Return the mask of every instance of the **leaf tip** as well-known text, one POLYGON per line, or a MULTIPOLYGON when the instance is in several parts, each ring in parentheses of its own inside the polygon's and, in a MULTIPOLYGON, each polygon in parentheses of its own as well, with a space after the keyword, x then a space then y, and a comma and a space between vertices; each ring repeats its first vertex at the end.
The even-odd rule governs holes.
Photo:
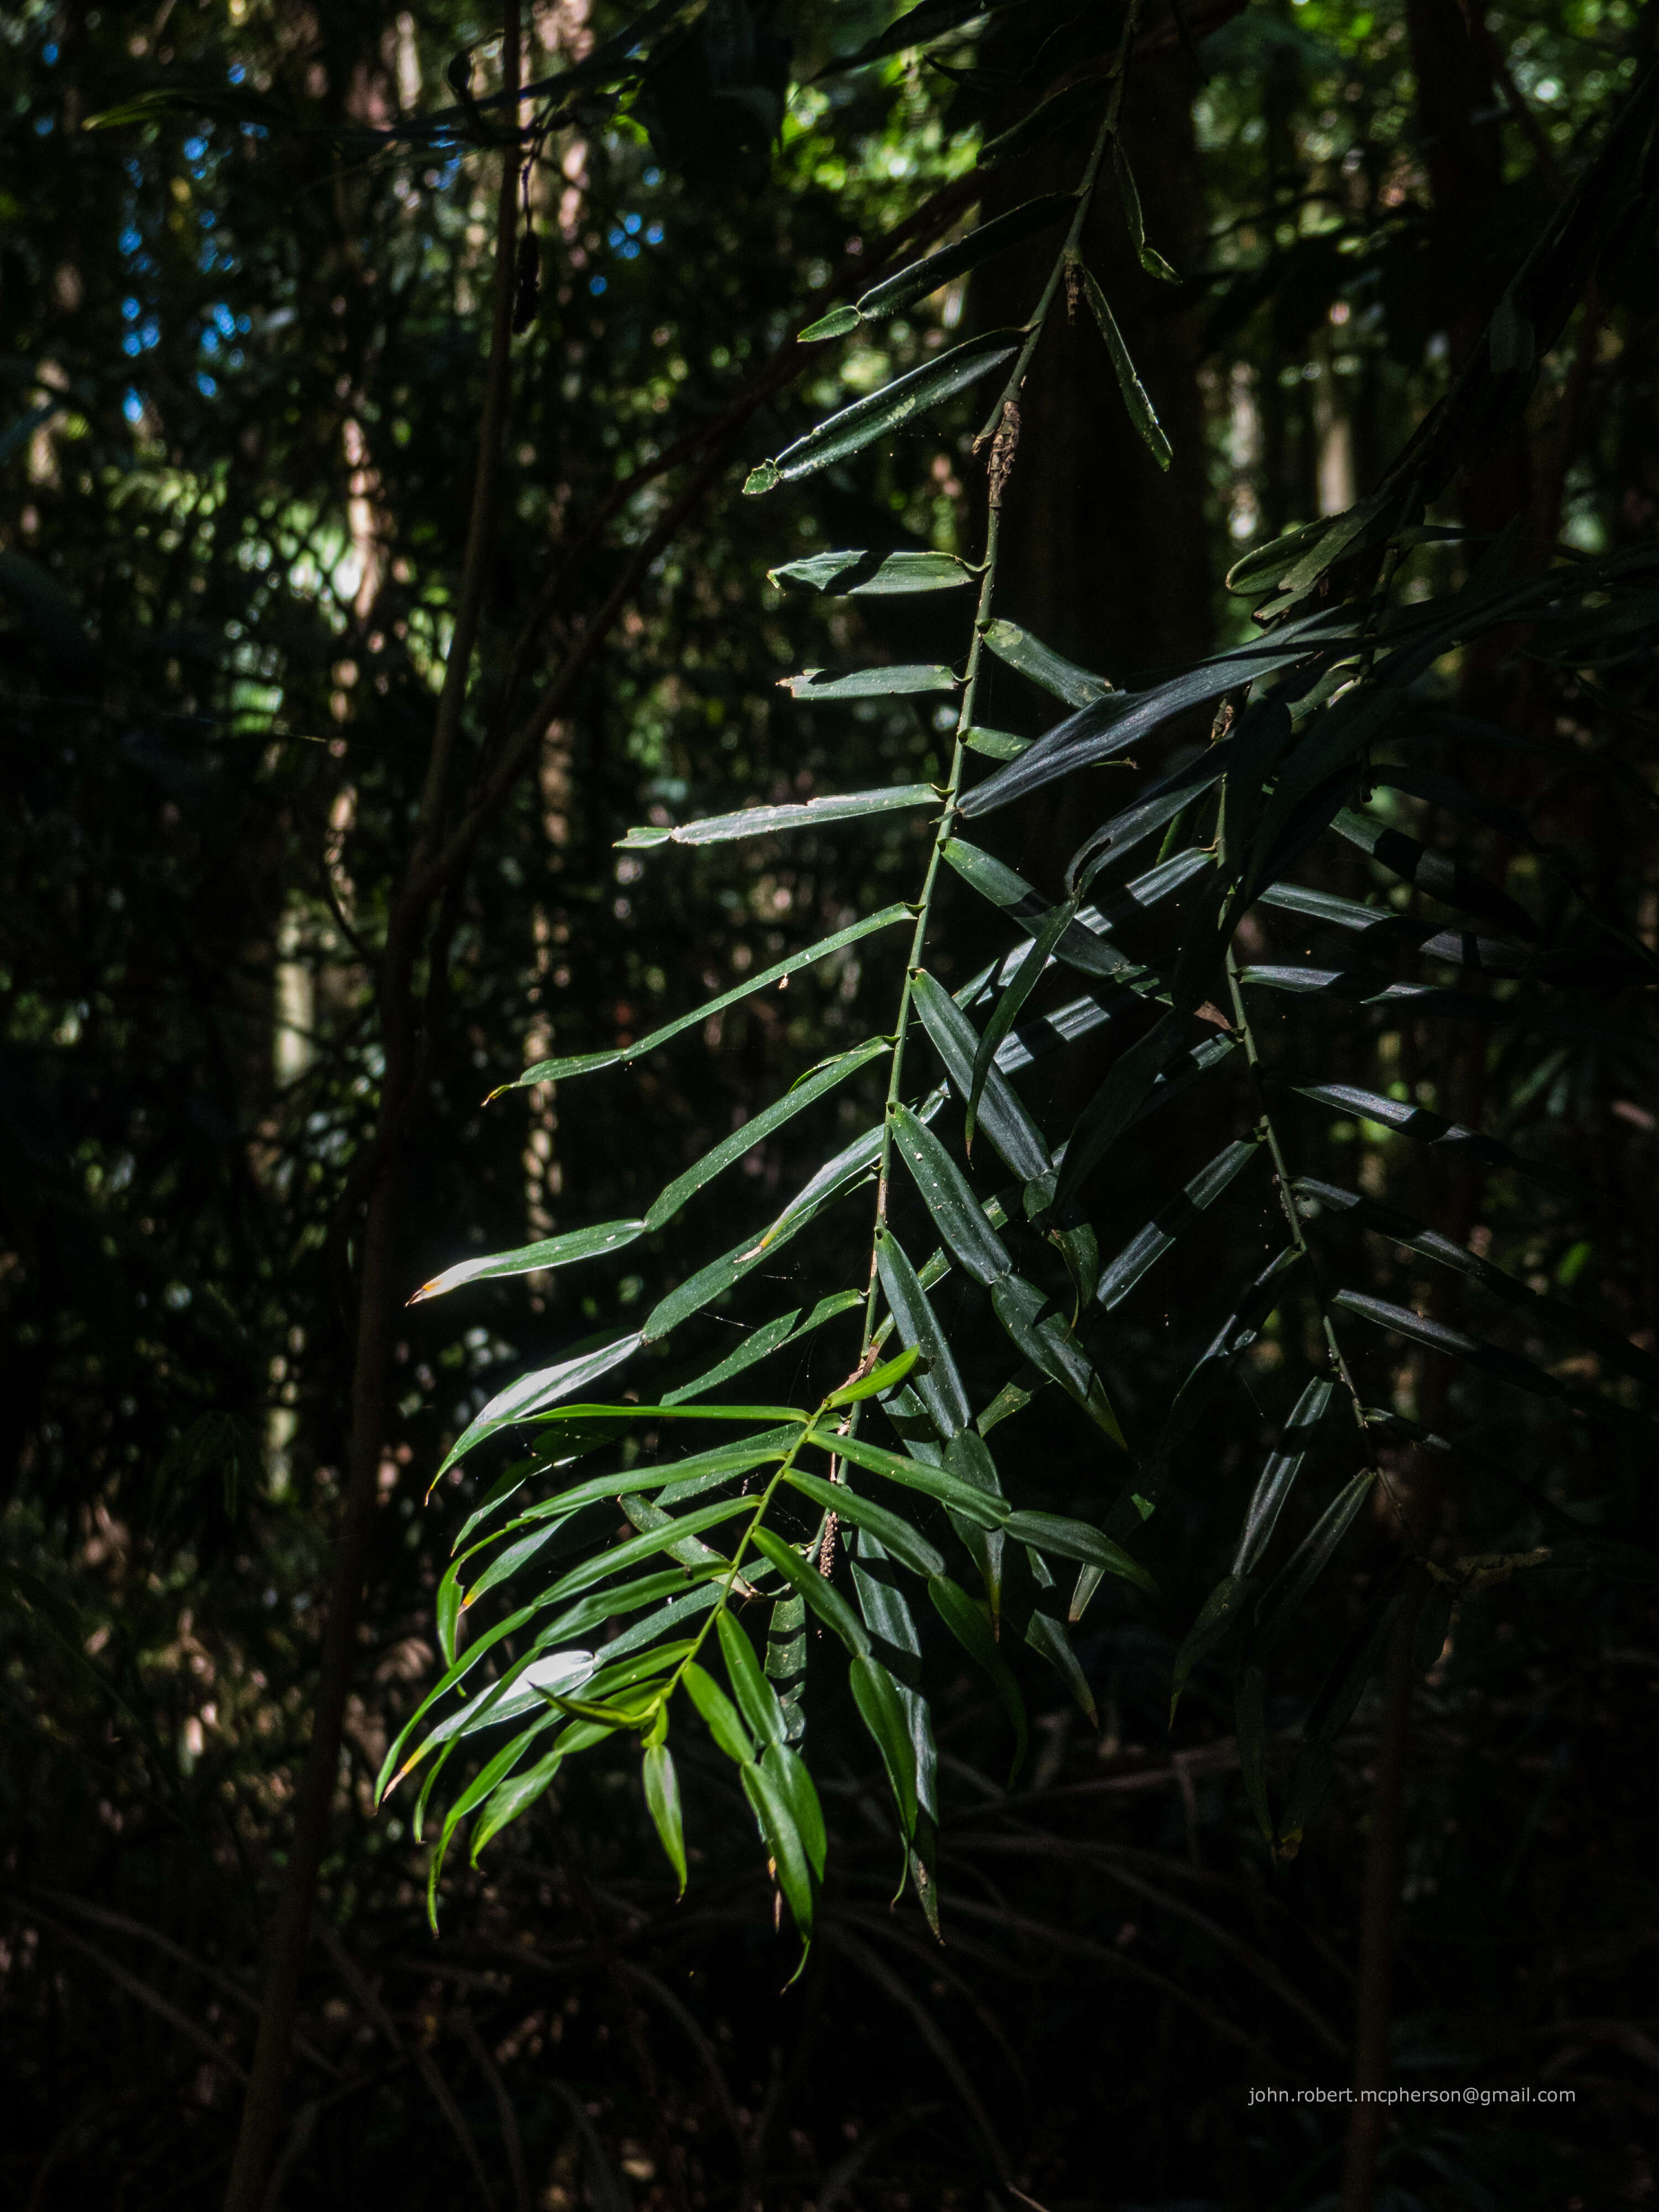
POLYGON ((843 305, 832 309, 830 313, 803 329, 798 335, 797 343, 806 343, 830 340, 848 334, 860 324, 863 318, 856 307, 843 305))
POLYGON ((770 491, 780 480, 780 471, 772 460, 765 460, 750 471, 742 487, 744 495, 760 495, 770 491))

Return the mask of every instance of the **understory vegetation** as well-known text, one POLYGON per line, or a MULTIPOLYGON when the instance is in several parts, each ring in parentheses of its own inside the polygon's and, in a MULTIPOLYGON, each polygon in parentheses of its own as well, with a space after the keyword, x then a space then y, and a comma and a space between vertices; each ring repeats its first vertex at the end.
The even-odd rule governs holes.
POLYGON ((606 6, 178 0, 134 10, 28 4, 3 27, 0 645, 9 741, 3 902, 4 1842, 0 2009, 14 2107, 0 2167, 20 2206, 452 2203, 531 2208, 1501 2208, 1646 2203, 1659 2058, 1651 1990, 1658 1381, 1659 443, 1653 351, 1659 96, 1651 14, 1618 0, 1122 0, 606 6))

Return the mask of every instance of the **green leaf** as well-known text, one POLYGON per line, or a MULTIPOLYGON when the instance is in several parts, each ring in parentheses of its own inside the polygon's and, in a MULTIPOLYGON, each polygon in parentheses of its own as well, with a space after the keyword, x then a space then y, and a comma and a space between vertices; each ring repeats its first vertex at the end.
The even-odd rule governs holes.
POLYGON ((870 1638, 856 1613, 830 1582, 772 1531, 763 1527, 756 1529, 752 1542, 805 1599, 809 1608, 825 1621, 854 1655, 868 1652, 870 1638))
POLYGON ((986 645, 998 658, 1066 703, 1079 708, 1091 705, 1115 691, 1109 680, 1074 665, 1051 649, 1020 625, 1003 617, 988 622, 982 631, 986 645))
POLYGON ((1120 1425, 1092 1359, 1054 1301, 1021 1276, 1011 1272, 991 1286, 992 1304, 999 1320, 1025 1358, 1067 1391, 1121 1449, 1127 1448, 1120 1425))
POLYGON ((1113 161, 1128 231, 1142 268, 1147 275, 1171 283, 1178 283, 1182 280, 1158 252, 1146 243, 1144 216, 1136 183, 1121 137, 1115 131, 1112 141, 1113 161))
POLYGON ((1518 937, 1536 943, 1540 932, 1532 916, 1506 893, 1450 855, 1432 851, 1417 840, 1374 817, 1344 808, 1332 823, 1338 834, 1396 876, 1440 902, 1496 921, 1518 937))
POLYGON ((1251 1666, 1242 1674, 1236 1692, 1235 1710, 1237 1740, 1242 1771, 1247 1794, 1261 1832, 1271 1850, 1276 1843, 1266 1767, 1267 1735, 1265 1705, 1265 1676, 1259 1667, 1251 1666))
POLYGON ((578 1352, 553 1366, 523 1376, 487 1403, 451 1448, 439 1470, 439 1479, 476 1446, 504 1429, 521 1423, 625 1362, 645 1340, 638 1332, 611 1339, 599 1346, 578 1352))
POLYGON ((1230 1144, 1175 1196, 1163 1206, 1101 1273, 1095 1294, 1102 1306, 1109 1311, 1124 1299, 1140 1279, 1230 1185, 1261 1148, 1255 1138, 1230 1144))
MULTIPOLYGON (((1052 1163, 1046 1143, 1004 1075, 994 1069, 988 1076, 980 1106, 979 1121, 997 1152, 1023 1182, 1035 1180, 1048 1173, 1052 1163)), ((916 972, 913 992, 918 1013, 958 1093, 965 1098, 971 1089, 978 1035, 951 997, 925 969, 916 972)))
POLYGON ((1297 1095, 1352 1117, 1373 1121, 1418 1142, 1462 1152, 1491 1166, 1507 1169, 1537 1186, 1554 1190, 1558 1179, 1493 1138, 1469 1130, 1423 1107, 1349 1085, 1294 1084, 1290 1086, 1297 1095))
POLYGON ((805 343, 831 340, 846 335, 858 326, 860 318, 856 307, 842 304, 798 332, 797 343, 805 343))
POLYGON ((849 1671, 854 1700, 866 1725, 881 1753, 904 1838, 908 1844, 915 1832, 917 1804, 915 1755, 901 1686, 889 1671, 866 1652, 854 1655, 849 1671))
POLYGON ((1378 1476, 1369 1468, 1353 1477, 1331 1500, 1307 1534, 1265 1590, 1256 1607, 1255 1626, 1249 1642, 1252 1657, 1264 1657, 1284 1634, 1314 1584, 1333 1559, 1352 1522, 1366 1501, 1378 1476))
POLYGON ((885 1226, 878 1231, 875 1242, 881 1284, 902 1339, 907 1345, 919 1346, 926 1364, 915 1371, 911 1383, 943 1436, 947 1439, 968 1425, 972 1411, 950 1349, 909 1259, 885 1226))
POLYGON ((1010 982, 1006 985, 981 1035, 975 1053, 965 1111, 964 1145, 970 1156, 979 1103, 1000 1047, 1042 974, 1060 939, 1074 926, 1079 903, 1074 900, 1058 903, 1042 921, 1010 982))
POLYGON ((1097 115, 1102 108, 1106 88, 1101 80, 1094 79, 1073 83, 1052 94, 1018 122, 981 147, 978 166, 982 169, 1001 165, 1086 115, 1097 115))
MULTIPOLYGON (((730 1563, 719 1553, 693 1536, 678 1538, 667 1544, 668 1555, 689 1571, 718 1573, 729 1570, 730 1563)), ((674 1517, 660 1505, 653 1504, 640 1495, 624 1494, 620 1502, 632 1525, 643 1533, 671 1528, 674 1517)), ((738 1596, 749 1597, 755 1592, 740 1573, 732 1577, 732 1589, 738 1596)), ((729 1478, 723 1475, 711 1477, 696 1486, 699 1491, 729 1478)))
POLYGON ((942 664, 876 665, 838 676, 814 668, 777 680, 796 701, 842 700, 915 695, 957 690, 960 680, 951 667, 942 664))
POLYGON ((1066 872, 1067 884, 1085 888, 1106 867, 1182 812, 1225 775, 1231 762, 1233 740, 1223 739, 1146 788, 1129 806, 1117 812, 1091 834, 1069 862, 1066 872))
POLYGON ((970 564, 952 555, 932 551, 876 553, 860 550, 837 550, 811 556, 768 571, 769 580, 775 584, 783 580, 805 584, 834 596, 882 596, 923 592, 963 586, 975 580, 977 573, 970 564))
POLYGON ((739 1769, 742 1784, 755 1811, 774 1864, 778 1887, 787 1904, 804 1944, 810 1942, 812 1930, 814 1904, 811 1863, 789 1801, 779 1780, 763 1766, 749 1763, 739 1769))
POLYGON ((1052 193, 1032 199, 984 223, 960 239, 890 276, 864 294, 856 303, 860 319, 877 319, 898 313, 999 253, 1037 234, 1075 211, 1078 200, 1073 193, 1052 193))
POLYGON ((1134 1584, 1153 1596, 1158 1595, 1158 1585, 1144 1569, 1119 1547, 1084 1522, 1045 1512, 1024 1510, 1011 1514, 1003 1525, 1005 1536, 1042 1552, 1086 1563, 1134 1584))
POLYGON ((782 1421, 805 1422, 811 1417, 803 1409, 784 1406, 720 1403, 714 1406, 665 1401, 661 1404, 615 1404, 584 1403, 566 1407, 535 1417, 538 1425, 552 1427, 568 1419, 580 1422, 604 1418, 623 1424, 641 1419, 723 1421, 782 1421))
POLYGON ((670 1550, 673 1544, 752 1508, 753 1501, 742 1497, 717 1502, 667 1519, 663 1526, 645 1532, 600 1553, 565 1573, 546 1595, 549 1602, 574 1595, 596 1581, 630 1567, 641 1560, 670 1550))
POLYGON ((729 1006, 775 985, 872 933, 915 917, 911 907, 897 902, 749 976, 734 988, 647 1035, 635 1043, 608 1051, 546 1060, 529 1067, 516 1081, 489 1094, 493 1100, 510 1090, 633 1062, 691 1028, 701 1025, 729 1006))
POLYGON ((1231 594, 1255 595, 1287 574, 1317 542, 1328 534, 1334 517, 1328 517, 1291 531, 1243 556, 1226 574, 1224 587, 1231 594))
MULTIPOLYGON (((755 1330, 724 1358, 688 1382, 663 1393, 664 1402, 672 1407, 699 1399, 710 1390, 769 1356, 790 1340, 801 1310, 797 1308, 755 1330)), ((853 1302, 856 1304, 856 1294, 850 1294, 853 1302)))
POLYGON ((1172 459, 1172 448, 1135 368, 1110 307, 1092 273, 1079 263, 1084 292, 1109 351, 1122 398, 1130 419, 1161 469, 1167 471, 1172 459))
POLYGON ((943 1470, 890 1452, 860 1437, 848 1436, 821 1440, 824 1448, 854 1464, 929 1496, 989 1530, 1000 1528, 1008 1515, 1006 1504, 975 1483, 943 1470))
POLYGON ((501 1784, 481 1811, 472 1834, 470 1857, 475 1866, 484 1847, 504 1828, 532 1807, 546 1791, 566 1757, 565 1741, 580 1728, 592 1728, 592 1723, 572 1723, 563 1730, 550 1752, 529 1769, 501 1784))
POLYGON ((785 1721, 777 1695, 764 1674, 748 1635, 727 1610, 722 1610, 717 1618, 716 1627, 727 1672, 738 1706, 750 1731, 763 1746, 786 1741, 785 1721))
POLYGON ((752 1762, 757 1753, 752 1738, 735 1708, 711 1676, 694 1661, 685 1665, 681 1680, 719 1747, 730 1758, 740 1764, 752 1762))
POLYGON ((842 1484, 831 1483, 796 1468, 790 1471, 785 1481, 826 1510, 873 1534, 887 1552, 924 1579, 942 1572, 945 1564, 942 1555, 897 1515, 842 1484))
POLYGON ((697 846, 802 829, 877 814, 939 805, 939 793, 931 785, 916 783, 823 797, 800 803, 757 806, 669 829, 635 828, 617 843, 618 849, 639 849, 671 842, 697 846))
POLYGON ((1015 331, 994 331, 981 334, 933 358, 820 423, 777 459, 752 471, 744 488, 745 493, 760 493, 840 460, 901 427, 920 410, 936 405, 984 376, 1018 351, 1023 334, 1015 331))
POLYGON ((885 1038, 872 1038, 803 1077, 775 1103, 753 1115, 666 1187, 650 1206, 643 1224, 647 1231, 665 1227, 697 1191, 801 1112, 891 1048, 885 1038))
POLYGON ((1224 1644, 1240 1626, 1248 1600, 1257 1586, 1249 1577, 1231 1573, 1214 1587, 1176 1653, 1172 1671, 1170 1722, 1172 1727, 1178 1704, 1190 1675, 1199 1662, 1224 1644))
POLYGON ((1066 1684, 1076 1703, 1092 1725, 1098 1726, 1098 1716, 1092 1692, 1063 1624, 1039 1607, 1032 1609, 1025 1631, 1024 1642, 1052 1667, 1066 1684))
MULTIPOLYGON (((1000 1528, 986 1528, 980 1521, 947 1507, 951 1525, 974 1559, 984 1583, 994 1632, 1000 1632, 1005 1541, 1000 1528)), ((945 1467, 950 1473, 1006 1505, 1002 1487, 993 1455, 981 1431, 969 1428, 951 1441, 945 1450, 945 1467)))
POLYGON ((824 1402, 828 1408, 838 1408, 896 1388, 911 1370, 921 1355, 920 1346, 913 1345, 903 1352, 878 1366, 858 1381, 832 1394, 824 1402))
POLYGON ((635 1219, 606 1223, 565 1233, 517 1249, 456 1264, 422 1285, 407 1302, 411 1305, 436 1297, 472 1281, 554 1268, 621 1249, 636 1240, 648 1225, 645 1221, 635 1219))
POLYGON ((684 1896, 687 1883, 687 1864, 678 1782, 673 1759, 665 1743, 647 1747, 642 1759, 642 1780, 647 1804, 666 1855, 677 1877, 678 1896, 684 1896))
POLYGON ((827 1832, 817 1790, 805 1761, 785 1743, 769 1744, 761 1759, 762 1769, 777 1790, 787 1806, 811 1871, 821 1883, 827 1861, 827 1832))
POLYGON ((1279 1449, 1268 1457, 1248 1508, 1232 1566, 1233 1576, 1242 1578, 1253 1573, 1266 1553, 1284 1504, 1297 1479, 1311 1438, 1328 1407, 1334 1387, 1327 1378, 1316 1377, 1306 1386, 1292 1413, 1279 1449))
POLYGON ((1536 1291, 1483 1257, 1413 1220, 1409 1216, 1356 1194, 1312 1178, 1300 1178, 1291 1186, 1297 1195, 1311 1197, 1324 1209, 1344 1213, 1370 1231, 1475 1280, 1492 1295, 1534 1320, 1594 1349, 1613 1364, 1650 1389, 1659 1385, 1659 1362, 1612 1329, 1565 1302, 1536 1291))
POLYGON ((1029 749, 1033 740, 1001 731, 978 726, 969 726, 959 733, 961 743, 969 750, 984 756, 1006 762, 1018 758, 1029 749))
POLYGON ((1010 1270, 1012 1261, 972 1189, 939 1138, 902 1104, 892 1110, 895 1146, 910 1172, 938 1229, 957 1261, 978 1280, 988 1285, 1010 1270))
POLYGON ((929 1593, 937 1611, 957 1641, 989 1677, 1015 1730, 1016 1750, 1008 1781, 1011 1788, 1024 1760, 1027 1746, 1027 1719, 1023 1695, 984 1614, 959 1585, 941 1572, 929 1579, 929 1593))

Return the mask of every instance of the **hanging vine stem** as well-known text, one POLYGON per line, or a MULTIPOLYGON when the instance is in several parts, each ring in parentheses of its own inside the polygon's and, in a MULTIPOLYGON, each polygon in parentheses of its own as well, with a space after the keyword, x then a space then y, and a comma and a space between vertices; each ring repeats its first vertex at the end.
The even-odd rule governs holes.
MULTIPOLYGON (((985 425, 973 441, 975 453, 989 440, 988 526, 982 576, 947 784, 920 899, 896 1018, 884 1121, 860 1356, 867 1359, 875 1332, 880 1237, 887 1219, 894 1114, 900 1104, 904 1058, 917 973, 921 967, 945 847, 951 835, 967 755, 966 734, 975 725, 977 693, 997 584, 1002 507, 1015 463, 1020 422, 1018 396, 1067 268, 1074 264, 1107 148, 1115 132, 1140 0, 1132 0, 1120 44, 1112 92, 1078 190, 1077 207, 1033 315, 1012 371, 985 425)), ((853 1427, 860 1408, 854 1406, 853 1427)))
POLYGON ((1230 943, 1225 951, 1225 968, 1235 1024, 1243 1040, 1260 1111, 1259 1130, 1269 1150, 1277 1188, 1292 1243, 1308 1268, 1331 1362, 1349 1396, 1368 1465, 1383 1486, 1402 1533, 1415 1555, 1424 1555, 1402 1498, 1378 1459, 1362 1398, 1341 1348, 1329 1299, 1293 1195, 1290 1172, 1279 1132, 1266 1096, 1258 1044, 1245 1007, 1235 953, 1230 943))

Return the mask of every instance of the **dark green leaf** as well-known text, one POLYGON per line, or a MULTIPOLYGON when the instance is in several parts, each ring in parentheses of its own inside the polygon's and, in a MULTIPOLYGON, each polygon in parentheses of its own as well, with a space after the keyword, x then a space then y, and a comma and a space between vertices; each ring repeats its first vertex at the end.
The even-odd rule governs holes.
POLYGON ((971 1188, 937 1136, 903 1106, 893 1109, 895 1145, 912 1175, 939 1231, 957 1261, 981 1283, 991 1283, 1011 1268, 1011 1259, 971 1188))
POLYGON ((891 1048, 884 1038, 872 1038, 801 1078, 779 1100, 752 1116, 664 1189, 648 1210, 643 1226, 652 1231, 668 1224, 697 1190, 792 1119, 891 1048))
POLYGON ((677 1877, 679 1895, 684 1896, 687 1882, 687 1864, 678 1784, 674 1762, 665 1743, 649 1746, 643 1753, 642 1777, 647 1804, 666 1855, 677 1877))
POLYGON ((850 1436, 824 1442, 826 1447, 853 1463, 927 1495, 989 1529, 999 1528, 1006 1517, 1008 1508, 976 1482, 885 1450, 860 1437, 850 1436))
POLYGON ((1114 686, 1106 679, 1066 659, 1018 624, 1004 617, 988 622, 982 632, 987 647, 1000 659, 1068 705, 1079 708, 1093 704, 1114 691, 1114 686))
POLYGON ((1054 1212, 1063 1218, 1084 1180, 1130 1125, 1152 1091, 1154 1082, 1182 1048, 1192 1027, 1192 1017, 1177 1007, 1162 1017, 1155 1026, 1118 1056, 1106 1079, 1078 1119, 1070 1136, 1053 1199, 1054 1212))
POLYGON ((810 1862, 789 1801, 777 1778, 761 1765, 749 1763, 739 1769, 741 1782, 757 1817, 774 1864, 778 1886, 788 1906, 804 1944, 811 1940, 813 1923, 813 1882, 810 1862))
MULTIPOLYGON (((1048 1150, 1036 1126, 1003 1075, 994 1071, 988 1076, 981 1098, 979 1118, 993 1145, 1015 1174, 1027 1182, 1046 1174, 1052 1164, 1048 1150)), ((916 1008, 957 1092, 965 1098, 970 1091, 978 1042, 977 1033, 951 997, 924 970, 917 972, 914 985, 916 1008)))
POLYGON ((1044 1512, 1028 1510, 1012 1513, 1003 1525, 1006 1536, 1042 1552, 1100 1567, 1103 1571, 1131 1582, 1151 1595, 1158 1595, 1158 1586, 1146 1571, 1124 1551, 1084 1522, 1044 1512))
POLYGON ((939 1615, 963 1648, 988 1676, 1015 1729, 1016 1748, 1009 1778, 1011 1787, 1024 1761, 1027 1744, 1027 1723, 1024 1698, 985 1615, 957 1583, 940 1572, 929 1580, 929 1594, 939 1615))
POLYGON ((1313 1434, 1328 1407, 1333 1388, 1330 1381, 1318 1376, 1306 1386, 1293 1411, 1279 1449, 1268 1457, 1248 1508, 1231 1570, 1235 1578, 1252 1574, 1267 1550, 1280 1511, 1296 1480, 1313 1434))
POLYGON ((785 1478, 789 1486, 813 1500, 819 1506, 874 1535, 885 1550, 912 1571, 926 1578, 942 1572, 945 1565, 941 1553, 896 1515, 841 1484, 833 1484, 796 1468, 785 1478))
POLYGON ((1130 419, 1161 469, 1168 470, 1172 458, 1172 449, 1133 362, 1109 302, 1091 272, 1081 267, 1084 292, 1109 351, 1122 398, 1130 419))
POLYGON ((1224 1191, 1259 1150, 1259 1140, 1253 1139, 1230 1144, 1174 1198, 1165 1203, 1101 1273, 1095 1294, 1108 1311, 1120 1303, 1157 1261, 1224 1191))
POLYGON ((901 1687, 890 1673, 867 1652, 854 1654, 849 1670, 854 1696, 861 1717, 881 1753, 904 1837, 908 1842, 915 1833, 917 1802, 915 1753, 901 1687))
POLYGON ((981 169, 994 167, 1013 158, 1083 117, 1100 113, 1106 88, 1100 80, 1073 82, 1054 94, 1007 130, 982 146, 978 161, 981 169))
POLYGON ((1170 1720, 1172 1726, 1178 1704, 1191 1674, 1200 1661, 1221 1647, 1237 1630, 1255 1586, 1249 1577, 1231 1572, 1211 1592, 1176 1653, 1172 1671, 1170 1720))
POLYGON ((1180 283, 1181 278, 1159 253, 1147 244, 1141 202, 1121 137, 1115 131, 1112 141, 1112 156, 1128 231, 1142 268, 1148 275, 1168 283, 1180 283))
POLYGON ((1011 1271, 992 1285, 992 1304, 999 1319, 1024 1358, 1066 1389, 1121 1449, 1127 1449, 1121 1429, 1091 1357, 1055 1304, 1024 1278, 1011 1271))
POLYGON ((1250 1648, 1253 1657, 1265 1656, 1283 1635, 1313 1586, 1334 1557, 1346 1533, 1369 1496, 1377 1477, 1369 1468, 1352 1478, 1328 1504, 1310 1530, 1263 1593, 1257 1607, 1250 1648))
POLYGON ((943 1436, 948 1439, 969 1425, 972 1411, 948 1346, 908 1257, 884 1226, 877 1235, 876 1249, 881 1284, 902 1341, 920 1347, 924 1360, 911 1376, 912 1385, 943 1436))
POLYGON ((956 690, 959 680, 951 667, 943 664, 878 665, 839 675, 814 668, 778 681, 798 701, 829 701, 914 695, 956 690))
POLYGON ((1077 198, 1073 193, 1053 193, 1032 199, 984 223, 959 240, 898 271, 864 294, 856 303, 860 319, 878 318, 899 313, 956 277, 980 265, 995 255, 1039 234, 1076 210, 1077 198))
POLYGON ((877 553, 855 550, 830 551, 784 564, 768 572, 769 581, 787 580, 811 586, 833 596, 878 596, 915 593, 963 586, 975 580, 975 570, 955 555, 929 551, 877 553))
POLYGON ((739 1709, 754 1735, 763 1746, 786 1741, 785 1719, 775 1692, 766 1676, 748 1634, 725 1608, 717 1616, 716 1628, 727 1671, 739 1709))
POLYGON ((651 1032, 634 1044, 604 1052, 542 1060, 526 1070, 516 1081, 491 1094, 493 1099, 507 1091, 631 1062, 756 993, 769 988, 870 934, 914 917, 911 907, 898 902, 744 979, 739 985, 651 1032))
POLYGON ((824 421, 774 461, 764 462, 750 472, 743 489, 754 495, 837 461, 897 429, 920 410, 936 404, 985 375, 1017 352, 1022 334, 1014 331, 988 331, 930 360, 824 421))
POLYGON ((940 794, 929 784, 908 784, 819 798, 800 803, 752 807, 672 828, 633 828, 618 844, 618 849, 641 849, 672 842, 697 846, 802 829, 881 813, 938 806, 940 794))
POLYGON ((1494 1167, 1507 1168, 1529 1182, 1550 1188, 1555 1188, 1555 1179, 1496 1139, 1463 1127, 1427 1109, 1349 1085, 1292 1085, 1297 1095, 1354 1117, 1370 1120, 1419 1142, 1462 1152, 1494 1167))
POLYGON ((1092 1692, 1063 1625, 1040 1607, 1032 1610, 1025 1632, 1025 1642, 1057 1672, 1091 1725, 1098 1726, 1098 1716, 1092 1692))
POLYGON ((1336 815, 1333 825, 1340 836, 1395 875, 1443 904, 1491 919, 1525 939, 1536 942, 1540 932, 1531 915, 1507 894, 1450 855, 1432 851, 1417 840, 1374 818, 1346 808, 1336 815))
POLYGON ((1075 925, 1077 901, 1069 901, 1056 905, 1038 927, 1014 975, 1003 991, 981 1036, 975 1053, 965 1113, 964 1143, 970 1156, 979 1103, 1000 1045, 1049 962, 1050 956, 1061 937, 1075 925))
POLYGON ((787 1805, 806 1857, 815 1876, 822 1881, 827 1861, 827 1834, 819 1798, 807 1766, 799 1755, 784 1744, 769 1745, 761 1759, 762 1769, 774 1784, 787 1805))

